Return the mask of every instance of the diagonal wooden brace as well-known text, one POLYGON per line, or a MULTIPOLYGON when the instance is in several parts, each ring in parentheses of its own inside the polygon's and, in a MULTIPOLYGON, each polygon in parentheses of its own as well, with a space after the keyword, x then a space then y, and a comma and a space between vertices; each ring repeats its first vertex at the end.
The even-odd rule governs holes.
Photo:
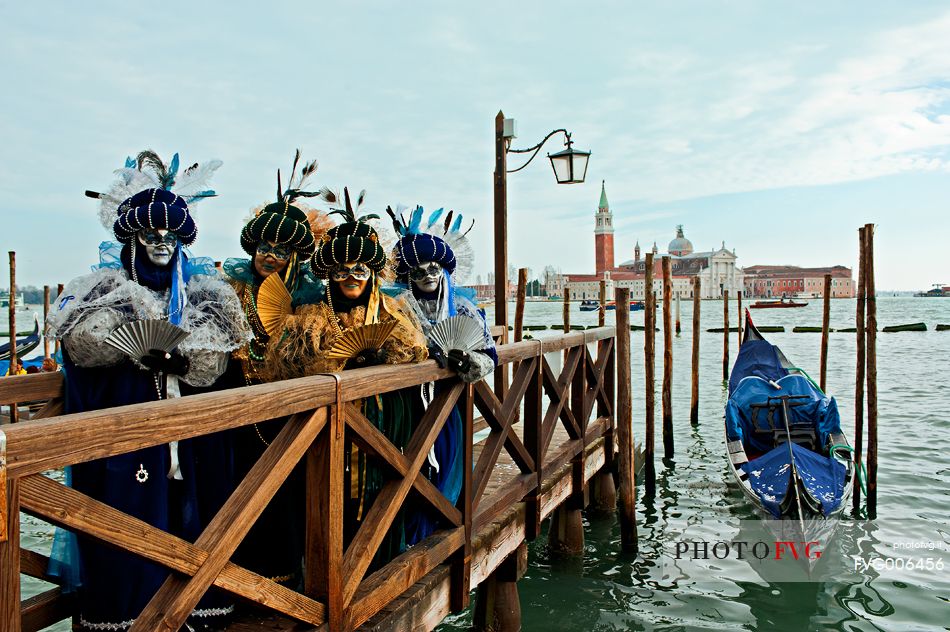
POLYGON ((400 479, 387 482, 379 492, 345 554, 343 562, 343 603, 349 605, 370 564, 400 509, 416 477, 421 476, 421 467, 463 389, 462 382, 456 382, 438 396, 429 407, 412 436, 404 451, 409 455, 408 475, 400 479))
MULTIPOLYGON (((116 546, 180 573, 194 575, 208 557, 208 552, 190 543, 80 493, 42 475, 36 474, 19 479, 23 511, 41 518, 51 523, 116 546)), ((282 613, 315 625, 322 623, 325 609, 324 604, 308 599, 289 589, 229 562, 214 580, 216 586, 252 601, 265 605, 282 613)))
MULTIPOLYGON (((346 422, 355 432, 352 441, 360 446, 364 451, 378 456, 401 477, 407 476, 410 471, 408 458, 397 449, 387 437, 379 430, 351 403, 347 403, 345 409, 346 422)), ((418 492, 453 525, 457 526, 461 525, 461 512, 449 503, 445 496, 426 478, 416 476, 413 481, 413 488, 418 492)))
POLYGON ((327 421, 327 408, 321 408, 314 411, 293 415, 248 474, 196 541, 195 545, 208 551, 208 556, 193 577, 169 576, 131 627, 130 632, 165 630, 172 632, 179 630, 195 606, 219 574, 267 504, 296 465, 301 459, 327 421))

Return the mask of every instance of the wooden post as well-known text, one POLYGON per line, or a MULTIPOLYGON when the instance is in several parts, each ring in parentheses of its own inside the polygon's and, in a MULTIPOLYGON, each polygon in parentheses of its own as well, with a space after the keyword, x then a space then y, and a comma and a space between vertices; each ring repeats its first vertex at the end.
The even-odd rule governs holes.
POLYGON ((0 541, 0 621, 4 622, 1 629, 11 632, 21 632, 20 558, 19 515, 19 500, 18 479, 10 479, 0 490, 0 495, 3 495, 7 511, 2 517, 7 536, 6 541, 0 541))
POLYGON ((737 346, 736 344, 737 352, 741 349, 743 333, 743 323, 742 298, 742 292, 737 290, 737 346))
MULTIPOLYGON (((631 378, 630 317, 630 310, 618 310, 616 314, 616 363, 617 379, 616 418, 618 447, 619 513, 621 533, 621 546, 623 551, 637 553, 638 549, 636 517, 635 458, 632 424, 631 378)), ((630 293, 628 288, 618 288, 615 293, 615 299, 618 305, 629 303, 630 293)))
POLYGON ((694 425, 698 425, 699 421, 698 411, 699 395, 699 366, 700 324, 700 312, 701 306, 700 299, 701 281, 699 276, 692 277, 693 294, 692 337, 692 348, 691 389, 690 422, 694 425))
POLYGON ((454 612, 458 612, 468 607, 470 600, 470 592, 472 545, 472 502, 473 440, 474 396, 474 385, 467 384, 460 407, 463 421, 463 463, 462 486, 458 501, 462 512, 465 535, 464 545, 453 558, 451 565, 450 609, 454 612))
MULTIPOLYGON (((507 163, 506 157, 508 140, 504 136, 504 114, 500 110, 495 118, 495 159, 494 182, 494 247, 495 303, 495 324, 503 327, 502 343, 508 342, 507 295, 507 163)), ((501 364, 495 370, 494 381, 495 393, 502 402, 508 388, 509 364, 501 364)))
MULTIPOLYGON (((863 461, 864 403, 864 389, 866 360, 865 345, 865 314, 866 306, 865 283, 866 256, 865 227, 859 228, 859 256, 856 319, 856 374, 854 404, 855 408, 854 459, 856 474, 860 472, 863 461)), ((856 517, 860 509, 861 493, 861 485, 855 485, 853 491, 853 511, 856 517)))
MULTIPOLYGON (((605 326, 606 298, 606 281, 601 279, 599 290, 599 304, 600 302, 598 313, 598 326, 602 327, 605 326)), ((620 309, 619 302, 615 301, 618 310, 620 309)))
MULTIPOLYGON (((9 328, 10 362, 8 370, 8 375, 14 375, 14 367, 18 359, 17 352, 16 307, 16 297, 17 293, 16 280, 16 256, 15 251, 9 251, 10 290, 8 319, 9 317, 9 328)), ((18 403, 14 402, 10 404, 10 423, 18 423, 18 403)))
POLYGON ((673 358, 672 349, 673 333, 671 319, 672 288, 671 261, 669 256, 662 256, 663 289, 663 327, 664 349, 663 378, 661 395, 664 451, 664 458, 669 459, 674 458, 674 447, 671 394, 673 371, 673 358))
POLYGON ((44 358, 50 358, 50 349, 48 337, 45 332, 46 330, 46 324, 49 312, 50 304, 50 288, 48 285, 44 285, 44 300, 43 323, 43 342, 44 358))
POLYGON ((727 289, 723 289, 722 293, 723 305, 724 330, 723 337, 723 353, 722 368, 723 382, 727 384, 729 377, 729 293, 727 289))
POLYGON ((522 340, 522 333, 526 296, 527 274, 528 270, 525 268, 520 268, 518 272, 518 281, 515 318, 514 327, 514 341, 518 342, 522 340))
POLYGON ((570 332, 570 287, 564 287, 563 310, 563 330, 565 334, 570 332))
POLYGON ((876 518, 877 456, 877 397, 876 344, 876 298, 874 264, 874 224, 865 224, 866 249, 865 274, 867 318, 866 323, 866 376, 868 441, 866 462, 867 472, 867 505, 868 517, 872 519, 876 518))
MULTIPOLYGON (((63 293, 64 288, 64 284, 60 283, 57 286, 57 297, 60 297, 63 293)), ((58 354, 60 349, 60 345, 59 340, 56 340, 54 344, 54 354, 58 354)))
POLYGON ((681 321, 680 298, 680 294, 678 291, 675 296, 675 332, 678 337, 681 333, 681 321))
POLYGON ((830 319, 831 274, 827 273, 824 276, 823 324, 822 325, 822 334, 820 352, 820 378, 819 387, 822 392, 826 392, 827 365, 830 319))
POLYGON ((519 546, 477 589, 476 603, 473 615, 473 629, 479 632, 517 632, 521 630, 521 611, 517 585, 517 581, 527 569, 527 547, 523 541, 519 546))
POLYGON ((645 279, 644 294, 645 302, 644 325, 645 399, 645 445, 644 449, 645 471, 645 489, 647 494, 655 495, 656 476, 655 472, 654 453, 655 434, 654 429, 655 403, 655 298, 653 291, 653 275, 654 257, 653 253, 647 253, 645 261, 645 279))

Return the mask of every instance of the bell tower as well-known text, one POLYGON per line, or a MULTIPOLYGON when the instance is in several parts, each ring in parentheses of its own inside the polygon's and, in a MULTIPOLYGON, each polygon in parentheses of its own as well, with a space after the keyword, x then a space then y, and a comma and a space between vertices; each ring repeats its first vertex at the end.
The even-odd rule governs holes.
POLYGON ((610 211, 605 191, 605 182, 602 180, 602 188, 599 205, 595 218, 595 268, 597 276, 602 276, 604 272, 614 268, 614 231, 612 223, 612 215, 610 211))

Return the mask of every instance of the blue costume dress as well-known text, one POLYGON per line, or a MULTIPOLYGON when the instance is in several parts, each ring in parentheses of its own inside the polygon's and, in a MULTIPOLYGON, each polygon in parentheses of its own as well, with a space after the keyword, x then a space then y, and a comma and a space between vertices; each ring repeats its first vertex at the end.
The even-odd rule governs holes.
MULTIPOLYGON (((434 325, 444 319, 455 316, 462 316, 476 320, 483 329, 484 349, 471 354, 472 362, 468 372, 459 375, 465 382, 475 382, 489 374, 497 364, 497 355, 484 314, 477 308, 464 291, 454 287, 451 276, 444 270, 441 291, 427 294, 415 287, 405 292, 406 300, 414 309, 424 332, 428 336, 434 325)), ((424 474, 446 497, 454 505, 458 500, 463 480, 463 450, 464 430, 459 406, 454 406, 434 445, 432 454, 435 464, 430 461, 424 467, 424 474)), ((434 532, 439 523, 430 511, 417 512, 410 520, 407 532, 408 545, 412 545, 434 532)), ((435 382, 433 398, 442 391, 442 382, 435 382)))
MULTIPOLYGON (((220 375, 227 352, 243 343, 250 336, 234 291, 213 275, 213 266, 201 268, 190 261, 178 245, 170 265, 161 268, 151 263, 143 250, 123 246, 119 261, 112 260, 92 273, 75 279, 65 287, 49 320, 50 334, 63 342, 66 401, 66 414, 153 401, 166 397, 168 381, 101 342, 115 328, 135 319, 168 318, 191 333, 177 350, 189 360, 191 368, 179 380, 197 386, 208 386, 220 375)), ((180 476, 171 477, 171 447, 164 444, 72 466, 67 478, 74 489, 167 532, 193 542, 230 494, 231 468, 229 451, 213 434, 179 442, 177 449, 180 476)), ((76 623, 79 630, 127 630, 170 573, 166 568, 86 537, 79 537, 78 550, 60 541, 54 549, 54 562, 60 562, 60 571, 78 592, 76 623)), ((189 617, 190 626, 214 626, 234 609, 231 597, 210 590, 189 617)), ((103 247, 104 260, 113 248, 103 247)))

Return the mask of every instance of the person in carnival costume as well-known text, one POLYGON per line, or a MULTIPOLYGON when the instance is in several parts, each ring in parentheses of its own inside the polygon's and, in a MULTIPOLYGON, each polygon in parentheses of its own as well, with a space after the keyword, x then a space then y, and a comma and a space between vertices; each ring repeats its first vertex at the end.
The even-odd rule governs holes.
MULTIPOLYGON (((153 151, 144 151, 116 172, 119 178, 106 193, 86 193, 100 199, 100 219, 120 243, 104 242, 100 247, 100 265, 66 285, 47 321, 47 334, 62 342, 65 377, 65 412, 71 413, 178 397, 179 382, 201 387, 211 385, 224 369, 228 353, 246 343, 251 335, 234 291, 217 277, 211 260, 192 259, 185 250, 198 236, 190 204, 215 194, 204 186, 221 161, 196 164, 180 173, 177 153, 167 167, 153 151), (133 358, 103 342, 126 322, 167 320, 189 334, 172 352, 153 350, 133 358)), ((132 516, 189 541, 195 541, 231 490, 220 442, 213 436, 146 448, 73 466, 67 480, 74 489, 132 516)), ((58 538, 54 546, 52 571, 65 576, 66 585, 78 588, 75 628, 85 630, 127 630, 169 574, 166 568, 90 539, 58 538)), ((189 617, 190 627, 216 627, 234 608, 220 593, 208 592, 189 617)))
MULTIPOLYGON (((484 315, 473 303, 474 292, 460 286, 468 279, 474 263, 473 251, 466 237, 471 228, 462 233, 462 216, 449 211, 442 222, 443 209, 435 210, 425 222, 422 206, 411 212, 408 224, 391 209, 387 209, 399 238, 393 253, 398 286, 405 290, 406 301, 414 310, 430 343, 429 353, 443 368, 447 366, 456 372, 464 382, 476 382, 490 374, 497 366, 497 353, 484 315), (471 318, 482 332, 482 343, 477 351, 470 352, 459 349, 449 349, 445 354, 432 341, 434 325, 456 316, 471 318)), ((425 474, 453 505, 457 502, 462 485, 463 467, 463 429, 461 416, 457 406, 449 416, 430 453, 425 474)), ((409 522, 408 539, 411 545, 429 535, 437 524, 431 515, 421 513, 413 516, 409 522)), ((425 392, 428 401, 429 388, 425 392)))
MULTIPOLYGON (((258 309, 262 282, 276 274, 291 297, 291 309, 316 302, 323 293, 323 284, 313 273, 309 262, 315 247, 315 233, 319 236, 334 223, 324 213, 306 209, 296 200, 317 195, 301 189, 317 168, 317 160, 306 163, 298 175, 297 168, 302 153, 297 149, 287 190, 283 188, 278 170, 276 200, 257 209, 241 230, 240 245, 251 258, 230 258, 224 262, 223 269, 238 296, 253 333, 253 339, 233 353, 226 373, 215 388, 232 388, 262 383, 268 374, 264 357, 270 337, 258 309)), ((259 517, 236 552, 235 562, 284 585, 295 586, 300 577, 304 535, 304 476, 302 467, 298 467, 291 474, 259 517)), ((237 428, 232 434, 236 483, 247 474, 284 425, 286 417, 237 428)))
MULTIPOLYGON (((387 271, 388 257, 377 232, 369 222, 375 215, 355 216, 366 195, 360 192, 354 208, 347 189, 342 197, 324 188, 320 196, 334 209, 331 214, 340 214, 345 221, 330 229, 319 241, 311 261, 315 274, 327 282, 327 290, 319 303, 302 307, 288 320, 283 335, 268 348, 268 366, 279 372, 276 378, 289 378, 382 364, 399 364, 419 362, 428 358, 426 341, 410 308, 402 302, 381 292, 381 276, 387 271), (348 360, 334 358, 330 351, 344 333, 357 327, 395 321, 395 328, 381 347, 364 351, 348 360)), ((344 539, 349 543, 385 482, 384 468, 350 442, 345 441, 344 539)), ((403 389, 363 399, 359 409, 399 449, 405 448, 423 411, 418 389, 403 389)), ((401 553, 406 547, 402 513, 400 513, 374 559, 375 568, 401 553)))

